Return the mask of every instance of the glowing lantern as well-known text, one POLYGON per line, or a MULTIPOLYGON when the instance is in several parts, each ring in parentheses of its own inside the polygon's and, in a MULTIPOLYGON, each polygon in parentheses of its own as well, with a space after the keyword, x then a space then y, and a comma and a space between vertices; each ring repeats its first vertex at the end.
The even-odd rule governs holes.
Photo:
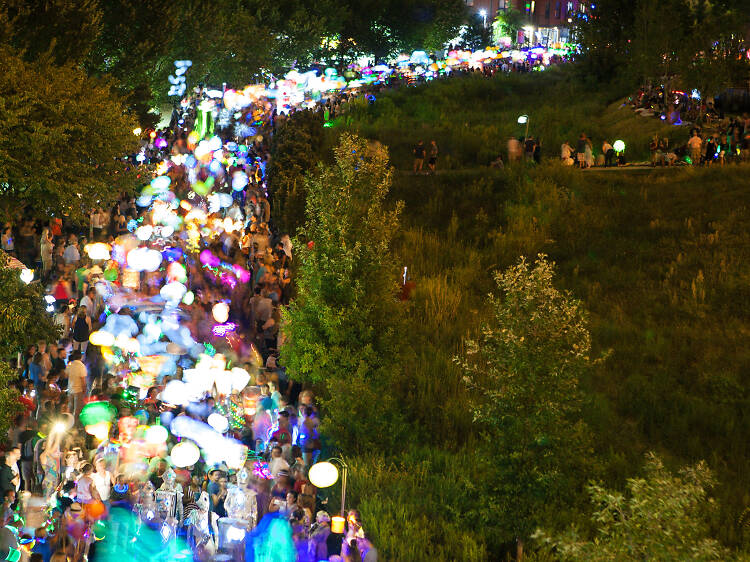
POLYGON ((110 347, 115 343, 115 339, 114 335, 106 331, 98 330, 91 333, 89 337, 89 342, 93 345, 99 346, 110 347))
POLYGON ((249 180, 247 174, 241 171, 235 171, 232 177, 232 188, 236 191, 240 191, 244 189, 248 184, 249 180))
POLYGON ((319 462, 315 464, 310 468, 308 478, 313 485, 319 488, 326 488, 335 484, 339 476, 338 470, 334 464, 327 462, 319 462))
POLYGON ((164 427, 159 425, 155 425, 149 427, 146 431, 145 436, 146 442, 150 444, 157 445, 165 443, 168 437, 168 430, 164 427))
POLYGON ((344 533, 345 527, 345 517, 338 515, 331 518, 331 524, 330 528, 332 533, 340 534, 344 533))
POLYGON ((235 367, 231 370, 232 386, 233 390, 242 391, 246 387, 249 382, 251 378, 249 374, 244 368, 235 367))
POLYGON ((624 141, 620 140, 616 140, 613 145, 614 150, 619 153, 624 151, 626 146, 625 145, 624 141))
POLYGON ((32 282, 34 278, 34 274, 32 269, 25 268, 20 271, 19 277, 23 283, 28 284, 32 282))
POLYGON ((88 244, 83 249, 92 260, 106 260, 110 259, 110 245, 103 243, 94 243, 88 244))
POLYGON ((99 401, 86 404, 82 409, 79 418, 84 427, 112 421, 115 415, 115 408, 108 402, 99 401))
POLYGON ((98 423, 84 426, 87 433, 96 437, 99 441, 103 441, 107 439, 109 435, 109 431, 111 426, 110 422, 100 422, 98 423))
POLYGON ((207 422, 210 426, 220 433, 224 433, 228 429, 229 425, 228 419, 224 416, 217 413, 213 413, 208 416, 207 422))
POLYGON ((127 253, 127 263, 130 268, 135 271, 156 271, 160 266, 162 259, 161 252, 147 248, 137 248, 127 253))
POLYGON ((229 316, 229 308, 228 304, 223 302, 219 302, 214 305, 212 309, 212 314, 214 319, 219 323, 223 323, 227 321, 229 316))
POLYGON ((167 271, 167 276, 170 281, 176 281, 181 283, 185 283, 187 279, 185 267, 181 263, 177 262, 173 262, 168 265, 167 271))
POLYGON ((196 464, 200 457, 200 451, 196 445, 190 441, 182 441, 173 447, 170 454, 172 462, 177 468, 184 468, 196 464))
POLYGON ((157 177, 152 180, 150 184, 153 189, 156 193, 160 193, 168 190, 171 180, 168 176, 163 175, 157 177))
POLYGON ((160 295, 166 300, 176 304, 179 303, 187 292, 185 285, 177 281, 173 281, 163 286, 160 291, 160 295))
POLYGON ((136 236, 139 240, 146 241, 152 236, 153 232, 153 227, 150 225, 143 225, 138 227, 135 232, 136 236))

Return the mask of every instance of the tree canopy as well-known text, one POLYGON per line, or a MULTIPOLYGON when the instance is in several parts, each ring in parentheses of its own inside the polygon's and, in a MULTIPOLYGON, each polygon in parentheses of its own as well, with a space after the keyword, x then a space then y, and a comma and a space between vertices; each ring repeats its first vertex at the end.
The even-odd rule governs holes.
POLYGON ((592 370, 593 362, 590 357, 591 340, 587 327, 587 315, 580 302, 553 286, 554 266, 541 254, 533 266, 523 259, 495 277, 500 294, 488 296, 493 318, 482 326, 480 339, 466 341, 466 356, 456 359, 465 371, 465 381, 477 398, 472 406, 475 420, 486 428, 497 473, 497 482, 492 491, 496 514, 513 534, 505 540, 528 538, 551 506, 574 494, 585 458, 589 456, 587 429, 581 418, 582 397, 578 380, 592 370))
POLYGON ((728 551, 710 536, 708 521, 717 506, 708 494, 715 481, 704 461, 683 469, 676 476, 667 470, 658 456, 651 453, 647 457, 644 477, 627 479, 627 493, 609 490, 598 484, 590 484, 589 491, 591 502, 596 507, 591 520, 598 526, 597 535, 593 540, 582 537, 575 528, 557 537, 551 537, 542 532, 537 533, 536 538, 559 559, 565 561, 587 560, 592 562, 657 560, 668 561, 694 561, 727 560, 728 551))
POLYGON ((600 78, 611 79, 617 76, 624 76, 639 84, 651 81, 658 83, 675 78, 685 87, 697 88, 705 95, 716 95, 726 86, 745 83, 750 76, 750 62, 745 54, 748 47, 746 37, 750 16, 745 0, 666 0, 657 4, 646 0, 602 0, 597 2, 589 13, 578 18, 576 35, 581 45, 581 52, 586 68, 600 78))
POLYGON ((284 332, 287 338, 281 352, 281 360, 295 380, 316 382, 324 392, 323 404, 326 409, 324 423, 329 433, 345 451, 381 446, 398 431, 383 431, 383 427, 399 412, 387 392, 388 382, 398 370, 397 357, 399 310, 396 298, 397 265, 387 259, 391 241, 396 232, 401 205, 388 210, 383 203, 391 185, 391 170, 386 149, 354 136, 344 135, 335 151, 335 164, 330 167, 321 166, 307 181, 306 221, 300 231, 295 258, 298 262, 297 295, 284 313, 284 332))
POLYGON ((98 204, 109 203, 129 181, 123 156, 136 150, 137 144, 132 132, 136 122, 123 111, 123 105, 108 82, 87 77, 83 71, 68 65, 59 65, 46 58, 33 62, 26 61, 6 48, 0 48, 0 65, 3 69, 0 79, 0 214, 7 219, 26 209, 39 218, 64 215, 77 218, 87 213, 98 204))

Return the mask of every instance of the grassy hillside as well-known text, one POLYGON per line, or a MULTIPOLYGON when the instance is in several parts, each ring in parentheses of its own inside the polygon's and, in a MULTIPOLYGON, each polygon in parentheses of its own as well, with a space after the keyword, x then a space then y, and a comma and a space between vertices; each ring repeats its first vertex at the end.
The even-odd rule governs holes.
POLYGON ((552 68, 545 73, 532 76, 502 76, 490 80, 477 76, 434 82, 414 88, 404 88, 380 93, 372 106, 360 99, 350 110, 352 121, 349 127, 364 136, 379 140, 390 147, 393 162, 398 168, 407 169, 411 166, 413 145, 422 138, 427 145, 433 138, 441 149, 441 168, 465 168, 489 164, 502 152, 504 160, 509 136, 519 137, 525 135, 525 126, 517 123, 518 115, 525 114, 530 116, 529 134, 541 140, 544 156, 559 156, 560 146, 565 139, 573 144, 582 131, 592 139, 595 151, 599 151, 603 140, 623 139, 627 147, 626 154, 630 160, 645 160, 648 156, 648 142, 654 133, 669 136, 673 143, 686 141, 688 134, 687 128, 664 125, 654 118, 637 117, 630 108, 622 107, 625 94, 596 86, 584 86, 567 68, 552 68))
MULTIPOLYGON (((425 313, 418 320, 434 335, 425 337, 418 387, 424 389, 436 384, 457 396, 464 392, 449 359, 460 350, 461 338, 476 329, 482 316, 483 297, 491 287, 491 271, 509 266, 520 254, 548 253, 559 265, 559 284, 583 300, 590 313, 594 346, 611 354, 594 380, 584 381, 588 397, 587 420, 596 434, 601 478, 617 483, 638 472, 645 450, 657 450, 677 465, 701 459, 708 459, 720 480, 721 520, 716 522, 716 534, 732 545, 745 542, 747 531, 738 519, 750 502, 747 492, 750 476, 747 472, 750 397, 746 377, 750 369, 750 351, 745 344, 750 330, 750 215, 746 203, 750 185, 749 166, 704 170, 675 170, 617 173, 582 173, 551 164, 527 172, 457 172, 435 177, 398 176, 392 197, 406 200, 406 222, 398 251, 417 283, 416 309, 425 313)), ((453 411, 436 413, 435 427, 455 427, 457 440, 466 429, 454 420, 466 421, 466 417, 453 411)), ((418 407, 427 407, 438 398, 427 389, 415 395, 418 407)))
MULTIPOLYGON (((558 266, 557 284, 583 301, 590 314, 590 328, 595 349, 609 357, 589 380, 582 381, 586 396, 585 417, 596 440, 590 474, 575 475, 573 499, 550 498, 549 512, 540 517, 546 526, 591 525, 583 483, 593 477, 621 490, 626 478, 640 474, 645 451, 658 451, 672 469, 705 458, 717 474, 720 509, 712 525, 714 535, 729 546, 750 549, 748 448, 750 351, 746 344, 750 330, 750 165, 703 169, 580 171, 562 167, 554 159, 535 167, 520 166, 499 171, 484 166, 505 148, 506 136, 522 134, 514 119, 520 112, 532 115, 532 135, 541 135, 554 154, 564 138, 572 141, 581 129, 595 140, 621 138, 628 144, 631 158, 645 156, 647 141, 657 130, 677 140, 688 132, 635 116, 607 93, 583 88, 565 73, 518 77, 470 78, 381 94, 373 106, 358 106, 333 129, 306 120, 307 137, 326 131, 314 159, 329 159, 326 148, 346 128, 389 145, 396 170, 390 199, 405 201, 401 227, 389 259, 407 268, 417 287, 408 306, 407 336, 401 361, 406 374, 392 388, 410 426, 409 438, 398 450, 380 450, 352 458, 350 501, 361 510, 369 532, 387 560, 498 560, 513 551, 514 535, 500 525, 489 489, 498 477, 486 442, 468 407, 469 396, 453 358, 462 352, 465 339, 476 334, 488 312, 486 295, 493 289, 492 273, 516 262, 521 255, 549 254, 558 266), (444 172, 434 177, 409 174, 412 145, 419 138, 439 141, 444 172)), ((284 210, 288 227, 298 223, 304 191, 288 190, 294 195, 284 210)), ((276 152, 299 154, 297 145, 289 141, 276 152)), ((302 177, 285 179, 299 190, 302 177)))

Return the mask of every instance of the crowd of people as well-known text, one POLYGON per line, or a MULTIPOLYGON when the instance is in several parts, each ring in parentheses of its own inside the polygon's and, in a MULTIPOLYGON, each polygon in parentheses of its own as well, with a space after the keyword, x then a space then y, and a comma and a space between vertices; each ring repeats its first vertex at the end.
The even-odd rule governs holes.
MULTIPOLYGON (((291 297, 292 241, 274 227, 265 173, 269 159, 268 141, 280 119, 290 119, 266 100, 259 100, 221 124, 221 110, 198 90, 175 109, 170 127, 142 132, 141 150, 130 158, 154 179, 138 194, 122 194, 111 208, 91 209, 89 225, 80 225, 56 218, 46 221, 30 219, 4 225, 2 249, 38 272, 60 338, 31 345, 18 358, 18 388, 24 409, 8 432, 0 478, 4 524, 11 534, 0 541, 0 554, 15 553, 32 560, 84 560, 122 541, 123 526, 101 532, 119 509, 134 515, 144 529, 172 529, 162 546, 165 550, 184 540, 195 560, 212 560, 237 551, 223 544, 221 521, 239 513, 249 521, 242 534, 243 559, 257 560, 264 541, 281 539, 262 535, 270 517, 290 547, 284 560, 342 560, 354 562, 377 560, 377 552, 363 532, 360 514, 349 511, 344 532, 332 532, 326 494, 309 482, 308 473, 323 448, 314 393, 288 376, 278 357, 283 342, 282 311, 291 297), (177 460, 176 448, 187 441, 201 453, 187 465, 177 460), (166 513, 143 506, 158 506, 159 492, 174 493, 178 504, 166 513), (32 512, 36 498, 44 500, 42 515, 32 512), (203 388, 204 375, 217 378, 203 388), (232 378, 228 388, 222 373, 232 378)), ((138 542, 128 535, 124 551, 139 560, 138 542)), ((326 109, 337 111, 341 102, 333 99, 326 109)))

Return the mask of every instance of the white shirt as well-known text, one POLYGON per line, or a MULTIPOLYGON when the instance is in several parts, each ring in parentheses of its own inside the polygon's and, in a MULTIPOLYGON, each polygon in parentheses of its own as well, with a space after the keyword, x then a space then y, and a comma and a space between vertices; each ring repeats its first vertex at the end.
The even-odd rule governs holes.
POLYGON ((80 259, 80 254, 77 247, 74 245, 70 245, 65 248, 63 255, 64 261, 65 259, 66 264, 77 263, 80 259))
POLYGON ((104 475, 101 475, 97 472, 93 472, 92 477, 93 481, 102 501, 107 501, 109 498, 111 490, 111 484, 112 480, 110 471, 105 471, 104 475))
POLYGON ((95 308, 95 304, 93 300, 86 294, 81 300, 79 304, 81 306, 86 306, 86 313, 89 318, 93 318, 96 312, 95 308))

